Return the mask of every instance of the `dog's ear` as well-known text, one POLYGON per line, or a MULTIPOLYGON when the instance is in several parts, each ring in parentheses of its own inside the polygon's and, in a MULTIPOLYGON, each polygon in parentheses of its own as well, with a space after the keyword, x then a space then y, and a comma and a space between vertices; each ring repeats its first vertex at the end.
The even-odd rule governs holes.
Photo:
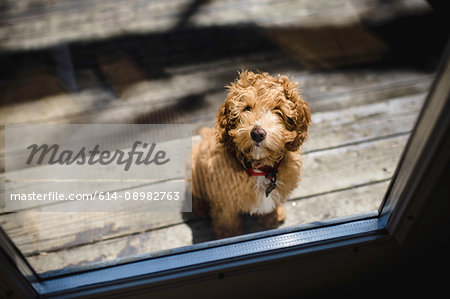
POLYGON ((228 116, 226 104, 226 100, 220 107, 216 116, 216 121, 215 128, 217 141, 220 143, 225 143, 226 140, 228 135, 227 129, 228 125, 228 116))
MULTIPOLYGON (((215 126, 216 138, 219 143, 223 143, 227 149, 232 150, 233 148, 233 144, 231 136, 229 135, 229 131, 233 126, 233 122, 230 115, 230 106, 229 108, 230 103, 231 91, 224 102, 220 107, 217 113, 215 126)), ((231 86, 227 86, 228 90, 234 88, 230 85, 231 86)))
POLYGON ((308 128, 311 123, 311 116, 310 109, 308 105, 303 99, 298 88, 297 83, 292 82, 285 76, 280 76, 279 81, 282 86, 284 90, 285 97, 294 104, 295 115, 294 119, 295 126, 295 130, 297 134, 296 138, 293 141, 286 144, 286 148, 291 151, 297 151, 306 139, 307 135, 308 128))

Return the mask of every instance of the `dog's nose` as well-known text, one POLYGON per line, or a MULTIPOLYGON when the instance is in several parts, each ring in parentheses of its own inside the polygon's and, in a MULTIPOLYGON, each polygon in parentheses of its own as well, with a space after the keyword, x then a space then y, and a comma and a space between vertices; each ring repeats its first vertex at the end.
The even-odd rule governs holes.
POLYGON ((254 141, 259 142, 260 142, 265 139, 266 135, 266 131, 262 128, 258 126, 256 127, 254 127, 251 132, 251 137, 254 141))

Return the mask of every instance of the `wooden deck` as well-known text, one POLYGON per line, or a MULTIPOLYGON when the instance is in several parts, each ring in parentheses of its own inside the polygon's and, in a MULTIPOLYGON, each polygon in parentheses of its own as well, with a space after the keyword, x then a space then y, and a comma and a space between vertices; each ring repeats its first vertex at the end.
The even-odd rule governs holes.
MULTIPOLYGON (((285 46, 286 34, 286 24, 277 24, 277 30, 273 30, 274 19, 289 8, 290 0, 279 11, 268 8, 275 15, 260 20, 256 11, 252 20, 263 28, 272 26, 268 33, 252 27, 231 27, 242 22, 238 13, 234 20, 218 17, 214 2, 201 10, 194 23, 205 28, 179 32, 168 25, 172 14, 157 24, 142 23, 134 29, 144 31, 148 35, 116 38, 114 32, 103 32, 100 37, 82 30, 62 30, 41 40, 26 32, 15 39, 4 32, 39 21, 16 8, 10 14, 10 28, 0 27, 0 34, 4 34, 2 47, 8 51, 0 59, 2 65, 15 65, 12 74, 1 77, 0 135, 4 135, 5 123, 192 123, 195 133, 201 126, 213 126, 214 116, 226 93, 223 86, 235 77, 237 71, 243 68, 264 70, 273 74, 286 74, 298 81, 312 110, 313 120, 309 138, 302 149, 304 160, 302 181, 286 204, 287 216, 285 227, 376 210, 380 204, 434 76, 433 71, 366 63, 357 67, 336 68, 345 56, 347 66, 352 55, 356 55, 358 63, 381 59, 390 48, 381 40, 369 39, 370 58, 341 49, 337 52, 327 52, 333 45, 322 45, 316 53, 311 48, 322 44, 309 40, 311 35, 299 35, 299 42, 312 47, 306 52, 319 54, 308 58, 303 47, 285 46), (71 55, 74 69, 58 62, 58 56, 71 55), (51 47, 62 40, 71 42, 70 46, 51 47), (200 56, 199 45, 207 48, 200 56), (34 49, 28 56, 24 50, 34 49), (212 30, 211 19, 216 21, 212 30)), ((208 220, 188 213, 108 212, 74 213, 67 212, 41 213, 38 208, 5 213, 1 206, 0 224, 39 273, 71 267, 78 269, 118 259, 131 260, 137 256, 148 257, 169 253, 171 249, 211 240, 208 220)), ((54 17, 69 14, 67 29, 79 23, 80 13, 67 7, 59 11, 57 5, 51 5, 42 14, 49 13, 54 17)), ((244 218, 246 233, 258 231, 260 227, 249 217, 244 218)), ((231 16, 240 6, 233 1, 226 1, 231 16)), ((367 40, 366 31, 358 28, 356 38, 367 40)), ((1 144, 0 166, 3 172, 5 149, 1 144)), ((2 196, 6 182, 2 173, 0 177, 2 196)), ((353 11, 346 23, 355 24, 353 11)), ((132 1, 137 7, 151 1, 132 1)), ((107 31, 122 29, 100 26, 107 31)), ((172 5, 185 2, 167 1, 172 5)), ((69 1, 61 1, 61 5, 68 5, 69 1)), ((299 29, 306 25, 296 24, 299 29)))

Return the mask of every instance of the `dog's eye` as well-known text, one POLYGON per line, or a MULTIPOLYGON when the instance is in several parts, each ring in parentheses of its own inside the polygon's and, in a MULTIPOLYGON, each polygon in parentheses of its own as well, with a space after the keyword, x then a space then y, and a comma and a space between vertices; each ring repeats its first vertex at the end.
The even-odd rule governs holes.
POLYGON ((251 107, 250 106, 246 106, 244 109, 244 111, 251 111, 251 107))

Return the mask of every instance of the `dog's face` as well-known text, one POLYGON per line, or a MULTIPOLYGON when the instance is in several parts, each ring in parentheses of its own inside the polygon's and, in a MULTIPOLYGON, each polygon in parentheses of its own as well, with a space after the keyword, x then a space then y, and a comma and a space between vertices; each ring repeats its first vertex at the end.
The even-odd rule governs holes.
POLYGON ((254 165, 272 165, 281 159, 287 150, 297 151, 307 136, 307 129, 311 122, 310 109, 300 95, 296 84, 292 82, 285 76, 279 76, 275 78, 266 73, 261 74, 245 71, 240 74, 239 78, 228 86, 229 92, 217 115, 216 132, 218 141, 225 144, 226 148, 254 165))

